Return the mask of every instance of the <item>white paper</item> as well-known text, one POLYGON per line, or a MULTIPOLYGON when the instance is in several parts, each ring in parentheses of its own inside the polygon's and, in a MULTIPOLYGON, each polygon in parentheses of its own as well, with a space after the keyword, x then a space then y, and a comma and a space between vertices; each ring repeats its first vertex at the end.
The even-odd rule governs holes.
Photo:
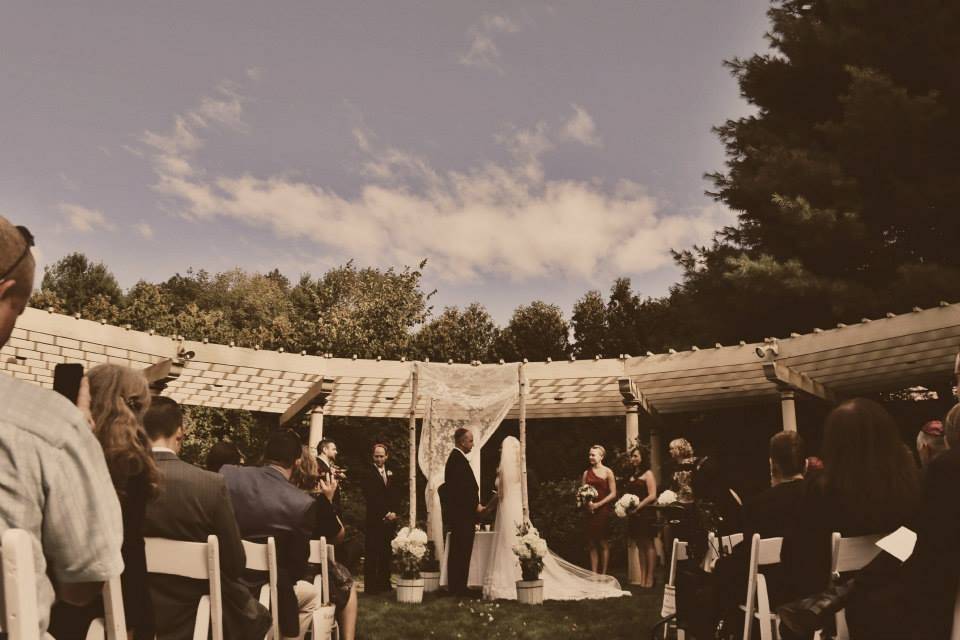
POLYGON ((889 535, 876 542, 876 546, 897 558, 902 562, 906 561, 912 554, 917 540, 917 535, 914 531, 902 526, 889 535))

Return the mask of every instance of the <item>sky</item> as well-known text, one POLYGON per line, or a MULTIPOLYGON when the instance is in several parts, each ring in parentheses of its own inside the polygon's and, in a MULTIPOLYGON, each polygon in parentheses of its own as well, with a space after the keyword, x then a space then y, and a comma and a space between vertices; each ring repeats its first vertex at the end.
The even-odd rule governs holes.
POLYGON ((187 269, 268 271, 277 268, 293 279, 306 272, 317 275, 352 258, 357 265, 401 268, 427 259, 423 282, 435 308, 481 302, 502 325, 517 306, 538 299, 558 304, 569 317, 574 301, 590 288, 607 292, 615 277, 627 276, 642 295, 663 295, 680 276, 669 251, 707 242, 736 216, 706 195, 705 172, 723 169, 723 149, 710 127, 751 112, 722 60, 766 50, 767 0, 485 1, 180 0, 52 3, 10 0, 0 23, 0 213, 34 232, 41 265, 77 250, 106 263, 126 288, 140 279, 159 281, 187 269))

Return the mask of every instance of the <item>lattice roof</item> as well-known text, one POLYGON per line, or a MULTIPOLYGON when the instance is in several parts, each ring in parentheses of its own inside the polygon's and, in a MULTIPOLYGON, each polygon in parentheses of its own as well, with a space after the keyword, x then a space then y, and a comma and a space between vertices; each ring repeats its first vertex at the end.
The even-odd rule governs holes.
MULTIPOLYGON (((627 358, 526 363, 524 368, 529 384, 527 418, 621 415, 624 410, 618 380, 629 377, 647 408, 663 413, 711 410, 727 406, 776 400, 780 388, 788 386, 825 397, 842 397, 949 379, 960 344, 960 305, 954 304, 776 340, 777 356, 758 357, 756 349, 771 345, 757 343, 627 358)), ((335 358, 275 352, 164 337, 28 308, 7 344, 0 352, 0 368, 19 378, 52 387, 53 366, 60 362, 83 362, 87 368, 104 361, 142 368, 168 358, 176 361, 181 353, 194 352, 164 393, 185 404, 283 413, 322 377, 333 378, 333 390, 324 411, 328 415, 405 418, 409 414, 412 362, 335 358)), ((516 417, 516 406, 508 417, 516 417)))

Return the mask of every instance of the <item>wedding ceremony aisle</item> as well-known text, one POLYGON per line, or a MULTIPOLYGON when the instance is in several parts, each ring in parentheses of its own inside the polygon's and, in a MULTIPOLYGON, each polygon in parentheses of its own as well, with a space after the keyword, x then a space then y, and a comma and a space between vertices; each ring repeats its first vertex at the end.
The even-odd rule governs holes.
MULTIPOLYGON (((572 602, 548 601, 541 606, 530 606, 508 601, 469 600, 425 594, 422 606, 399 605, 393 595, 360 595, 360 607, 364 613, 357 634, 370 640, 405 640, 411 638, 434 638, 440 640, 466 638, 537 640, 550 640, 569 637, 614 638, 643 637, 658 619, 663 595, 662 588, 645 589, 624 585, 633 593, 633 597, 572 602)), ((619 576, 623 585, 625 576, 619 576)))

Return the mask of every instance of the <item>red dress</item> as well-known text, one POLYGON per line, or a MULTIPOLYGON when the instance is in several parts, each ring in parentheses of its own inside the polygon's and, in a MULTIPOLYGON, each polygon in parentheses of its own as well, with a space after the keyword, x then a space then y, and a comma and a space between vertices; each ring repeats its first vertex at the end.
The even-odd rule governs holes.
MULTIPOLYGON (((585 536, 588 543, 598 543, 608 540, 609 519, 613 508, 609 502, 592 512, 586 511, 585 524, 585 536)), ((585 483, 597 489, 598 495, 594 502, 602 500, 610 494, 608 480, 598 477, 590 467, 586 474, 585 483)))

